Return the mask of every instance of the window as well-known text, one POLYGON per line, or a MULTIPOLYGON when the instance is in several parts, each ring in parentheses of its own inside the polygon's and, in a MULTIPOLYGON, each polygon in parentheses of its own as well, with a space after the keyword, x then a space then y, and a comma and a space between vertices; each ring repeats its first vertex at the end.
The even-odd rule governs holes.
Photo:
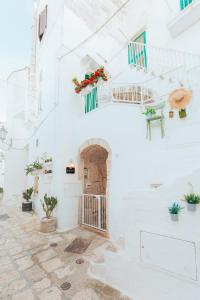
POLYGON ((147 64, 146 45, 146 32, 144 31, 131 42, 128 46, 128 64, 132 64, 136 66, 138 66, 142 68, 147 68, 147 64))
POLYGON ((98 107, 97 96, 97 87, 95 87, 90 93, 85 96, 85 113, 87 113, 97 108, 98 107))
POLYGON ((40 13, 39 18, 39 27, 38 32, 39 40, 41 41, 42 39, 44 34, 47 27, 47 5, 44 10, 40 13))
POLYGON ((193 2, 193 0, 180 0, 180 9, 182 10, 186 8, 187 6, 193 2))

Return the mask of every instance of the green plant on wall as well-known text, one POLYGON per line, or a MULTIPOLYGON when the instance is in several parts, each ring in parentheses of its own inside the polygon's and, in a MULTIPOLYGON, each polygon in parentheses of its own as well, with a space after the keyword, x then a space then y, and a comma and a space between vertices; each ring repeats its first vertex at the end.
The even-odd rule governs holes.
POLYGON ((22 195, 24 199, 28 202, 30 201, 33 191, 33 187, 29 188, 25 191, 24 191, 22 195))
POLYGON ((170 214, 174 214, 175 215, 179 214, 179 212, 183 209, 185 209, 178 204, 179 203, 174 202, 171 207, 168 208, 170 214))
POLYGON ((187 203, 192 204, 199 204, 200 202, 200 195, 194 193, 190 193, 185 195, 184 194, 184 199, 187 203))
POLYGON ((25 170, 26 171, 26 175, 27 175, 33 172, 34 170, 34 168, 32 164, 31 164, 27 165, 27 166, 25 170))
POLYGON ((43 166, 39 161, 34 161, 32 165, 35 171, 36 170, 40 170, 44 167, 43 166))
POLYGON ((4 190, 3 191, 3 187, 0 187, 0 194, 3 194, 4 190))
POLYGON ((48 197, 46 193, 43 200, 41 200, 41 203, 47 219, 51 218, 52 214, 53 211, 57 204, 57 202, 58 202, 56 197, 48 197))
POLYGON ((46 163, 52 162, 52 158, 48 158, 43 161, 46 163))

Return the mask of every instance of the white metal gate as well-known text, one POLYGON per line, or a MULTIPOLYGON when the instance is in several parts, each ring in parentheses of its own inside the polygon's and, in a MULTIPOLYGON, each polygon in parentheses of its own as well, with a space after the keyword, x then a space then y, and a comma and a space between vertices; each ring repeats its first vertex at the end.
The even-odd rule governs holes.
POLYGON ((107 208, 107 204, 106 197, 107 196, 103 195, 84 194, 82 197, 82 218, 81 223, 88 226, 102 231, 106 231, 107 229, 107 217, 106 219, 107 214, 106 210, 107 208))

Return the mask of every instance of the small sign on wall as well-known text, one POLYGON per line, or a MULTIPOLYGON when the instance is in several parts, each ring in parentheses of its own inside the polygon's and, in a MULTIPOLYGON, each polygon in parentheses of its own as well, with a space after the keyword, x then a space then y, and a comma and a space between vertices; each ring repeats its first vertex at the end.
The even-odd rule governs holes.
POLYGON ((75 166, 72 162, 71 160, 67 165, 66 168, 66 174, 75 174, 75 166))

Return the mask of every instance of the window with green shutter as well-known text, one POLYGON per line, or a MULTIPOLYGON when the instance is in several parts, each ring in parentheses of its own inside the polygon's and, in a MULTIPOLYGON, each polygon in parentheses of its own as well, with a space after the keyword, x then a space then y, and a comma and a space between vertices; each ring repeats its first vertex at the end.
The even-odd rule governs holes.
POLYGON ((128 65, 133 64, 133 65, 145 68, 147 68, 147 62, 146 43, 146 32, 144 31, 131 42, 128 46, 128 65))
POLYGON ((97 108, 98 107, 97 94, 97 87, 95 87, 90 93, 85 96, 85 113, 87 113, 97 108))
POLYGON ((180 9, 182 10, 186 8, 187 6, 193 2, 193 0, 180 0, 180 9))

